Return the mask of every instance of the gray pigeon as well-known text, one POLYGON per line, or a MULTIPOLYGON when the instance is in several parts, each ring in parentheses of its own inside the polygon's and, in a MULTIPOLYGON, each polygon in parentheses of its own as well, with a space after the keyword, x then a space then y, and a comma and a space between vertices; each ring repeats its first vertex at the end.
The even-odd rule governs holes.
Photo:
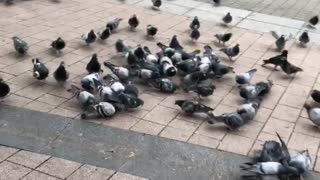
POLYGON ((166 93, 174 93, 178 88, 178 87, 172 80, 165 78, 158 79, 160 78, 153 80, 149 82, 150 85, 155 88, 160 90, 161 92, 166 93))
POLYGON ((0 101, 1 103, 2 99, 10 93, 10 86, 5 82, 4 81, 1 76, 0 78, 0 101))
POLYGON ((240 52, 239 44, 236 44, 234 47, 230 48, 223 48, 219 50, 226 54, 229 58, 231 61, 233 57, 237 56, 240 52))
POLYGON ((209 124, 224 123, 229 129, 234 130, 238 129, 239 128, 245 124, 247 123, 247 121, 241 117, 241 115, 236 112, 226 113, 223 114, 219 116, 215 116, 212 112, 209 112, 208 115, 208 122, 209 124))
POLYGON ((120 81, 124 81, 124 82, 128 81, 130 76, 130 72, 127 68, 119 66, 117 66, 109 62, 104 62, 104 65, 110 69, 119 79, 120 81))
POLYGON ((43 80, 47 78, 49 74, 49 71, 47 67, 37 58, 33 59, 32 60, 34 66, 33 69, 33 75, 36 79, 41 80, 43 80))
POLYGON ((240 96, 245 99, 248 100, 252 100, 259 96, 263 95, 269 92, 270 91, 272 86, 273 86, 273 82, 270 80, 269 80, 265 82, 258 82, 257 84, 244 87, 243 86, 240 90, 240 96))
POLYGON ((295 168, 298 169, 299 174, 302 174, 308 171, 312 166, 311 162, 311 158, 308 150, 305 150, 303 151, 291 156, 290 158, 289 165, 290 166, 295 168))
POLYGON ((147 36, 149 37, 153 37, 157 34, 158 30, 158 28, 154 26, 151 25, 147 25, 147 36))
POLYGON ((306 110, 308 114, 309 118, 316 126, 320 128, 320 108, 315 107, 311 107, 309 104, 305 104, 304 107, 306 110))
POLYGON ((95 88, 94 84, 94 80, 95 78, 98 82, 101 78, 99 73, 93 73, 91 74, 90 74, 86 76, 81 79, 81 84, 82 88, 89 92, 93 92, 93 91, 95 88))
POLYGON ((81 37, 83 41, 84 40, 85 42, 88 46, 96 41, 97 36, 96 35, 94 31, 95 30, 91 30, 89 33, 85 34, 84 33, 81 37))
POLYGON ((107 102, 100 102, 94 105, 91 105, 91 108, 89 109, 93 109, 91 111, 87 111, 82 113, 81 116, 82 119, 86 119, 91 116, 93 114, 99 118, 107 118, 111 117, 116 113, 116 109, 111 103, 107 102))
POLYGON ((286 42, 292 38, 292 34, 290 32, 289 35, 285 35, 281 34, 281 35, 274 31, 270 31, 271 35, 276 39, 275 44, 277 48, 280 52, 285 49, 286 43, 286 42))
POLYGON ((225 65, 220 63, 213 63, 212 66, 212 70, 214 73, 215 78, 219 79, 223 77, 225 75, 231 73, 235 73, 234 70, 234 68, 230 66, 225 65))
POLYGON ((263 100, 259 97, 258 97, 253 100, 241 105, 238 109, 237 112, 244 120, 249 121, 253 120, 255 117, 257 113, 259 108, 262 101, 263 100))
POLYGON ((304 48, 307 44, 308 43, 310 42, 310 39, 307 31, 304 31, 299 38, 300 43, 304 48))
POLYGON ((246 84, 250 84, 250 82, 253 77, 253 76, 257 71, 257 69, 253 69, 247 72, 236 75, 236 79, 235 77, 237 83, 240 85, 246 84))
POLYGON ((213 35, 218 39, 219 43, 223 42, 221 43, 225 44, 225 42, 229 41, 231 39, 232 35, 232 33, 228 33, 224 34, 217 34, 213 35))
POLYGON ((106 28, 109 28, 111 32, 113 32, 117 30, 120 24, 120 22, 124 19, 120 18, 115 18, 115 19, 107 23, 106 28))
POLYGON ((65 83, 68 79, 69 77, 69 73, 66 70, 64 61, 61 61, 60 65, 59 66, 56 70, 53 75, 57 82, 63 84, 61 83, 65 83))
POLYGON ((290 166, 286 166, 282 164, 279 162, 260 162, 256 163, 244 163, 244 165, 240 166, 242 170, 247 171, 254 173, 254 175, 247 175, 241 176, 244 178, 249 178, 262 176, 271 175, 279 175, 296 174, 298 173, 296 168, 290 166))
POLYGON ((71 89, 67 90, 70 92, 72 92, 77 99, 81 106, 85 109, 86 109, 91 105, 96 104, 97 101, 94 95, 86 91, 83 91, 78 87, 74 85, 71 85, 71 89))
POLYGON ((208 113, 209 111, 213 111, 213 109, 201 103, 187 100, 176 100, 175 103, 175 105, 177 105, 185 112, 189 114, 200 113, 208 113))
POLYGON ((223 23, 227 25, 228 24, 232 22, 233 17, 231 15, 229 11, 223 18, 222 21, 225 22, 223 23))
POLYGON ((12 38, 14 45, 15 50, 20 54, 26 54, 29 48, 28 44, 24 41, 18 37, 15 36, 13 37, 12 38))
POLYGON ((115 47, 117 52, 122 54, 123 56, 128 53, 130 49, 129 48, 124 42, 122 39, 118 39, 115 44, 115 47))

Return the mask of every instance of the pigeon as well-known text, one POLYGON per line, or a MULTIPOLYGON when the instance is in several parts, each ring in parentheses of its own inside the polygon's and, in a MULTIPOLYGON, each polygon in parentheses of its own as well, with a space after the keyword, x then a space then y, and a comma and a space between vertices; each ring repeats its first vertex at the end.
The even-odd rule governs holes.
POLYGON ((162 75, 169 76, 167 77, 172 77, 176 75, 177 73, 177 69, 173 64, 170 58, 169 58, 165 56, 161 58, 160 61, 162 71, 162 75))
POLYGON ((116 51, 119 53, 123 53, 121 54, 124 55, 128 53, 129 51, 129 47, 125 44, 123 40, 119 39, 118 39, 115 44, 116 51))
POLYGON ((13 5, 14 4, 14 0, 6 0, 5 3, 7 5, 13 5))
POLYGON ((114 91, 110 88, 112 87, 106 86, 104 86, 100 81, 95 78, 93 78, 94 85, 97 90, 97 92, 100 98, 100 101, 104 102, 108 102, 114 100, 115 96, 114 98, 114 91))
POLYGON ((145 81, 153 80, 157 79, 161 77, 160 72, 154 71, 147 69, 140 69, 138 70, 137 70, 135 74, 141 79, 145 81))
POLYGON ((312 89, 311 95, 312 99, 317 102, 320 103, 320 91, 315 89, 313 91, 312 89))
POLYGON ((282 34, 283 35, 279 35, 277 32, 273 31, 270 31, 271 35, 276 39, 275 44, 277 48, 280 52, 285 49, 286 42, 292 38, 292 34, 291 33, 288 35, 287 36, 282 34))
POLYGON ((198 29, 200 28, 200 22, 197 16, 196 15, 190 24, 190 26, 189 26, 191 30, 198 29))
POLYGON ((258 153, 257 157, 255 157, 255 162, 279 162, 282 160, 283 156, 283 150, 280 144, 281 143, 279 143, 275 141, 266 141, 263 146, 262 151, 258 153))
POLYGON ((158 58, 154 55, 151 53, 150 49, 146 46, 144 46, 143 49, 146 55, 145 60, 147 63, 151 63, 156 64, 158 63, 158 58))
POLYGON ((201 82, 208 79, 210 77, 209 74, 198 71, 196 72, 195 72, 188 74, 184 77, 182 81, 182 85, 183 89, 187 90, 186 91, 190 88, 192 88, 201 82))
MULTIPOLYGON (((175 48, 171 47, 169 47, 165 45, 160 42, 158 42, 157 45, 160 49, 161 48, 162 51, 164 55, 170 58, 174 55, 176 51, 175 48)), ((160 54, 159 57, 164 56, 160 54)))
POLYGON ((191 73, 195 72, 198 68, 199 62, 198 63, 197 59, 190 59, 182 61, 181 61, 177 63, 176 64, 177 69, 178 69, 183 72, 188 74, 191 73))
POLYGON ((318 24, 319 20, 318 16, 317 15, 315 16, 310 19, 309 20, 308 22, 310 23, 308 25, 312 27, 314 27, 318 24))
POLYGON ((80 37, 85 41, 88 46, 92 43, 94 43, 95 42, 97 37, 94 31, 95 30, 91 30, 89 33, 85 34, 84 34, 80 37))
POLYGON ((259 96, 263 95, 269 92, 270 91, 272 86, 273 86, 273 82, 271 80, 267 80, 269 81, 263 82, 264 81, 259 82, 254 85, 247 86, 240 89, 240 96, 245 99, 248 100, 252 100, 259 96))
POLYGON ((200 37, 200 31, 197 29, 193 29, 191 32, 190 37, 192 41, 197 41, 200 37))
POLYGON ((205 45, 204 48, 203 57, 208 57, 212 64, 213 63, 218 63, 218 57, 214 51, 211 46, 207 45, 205 45))
POLYGON ((236 82, 240 85, 246 84, 250 84, 250 82, 253 77, 253 76, 257 71, 257 69, 251 69, 250 71, 236 75, 235 80, 236 78, 236 82))
POLYGON ((234 68, 230 66, 228 66, 218 63, 213 63, 212 66, 212 70, 214 73, 215 78, 219 79, 221 78, 225 75, 229 73, 235 73, 234 70, 234 68))
POLYGON ((143 60, 145 56, 145 52, 143 48, 142 48, 140 44, 139 44, 137 48, 134 50, 134 54, 138 59, 143 60))
POLYGON ((133 16, 132 14, 132 16, 128 21, 129 26, 131 30, 133 30, 137 28, 139 24, 139 21, 135 13, 133 16))
POLYGON ((93 92, 93 91, 95 88, 94 80, 95 78, 98 82, 101 78, 100 79, 100 74, 98 73, 94 73, 87 75, 81 79, 81 85, 83 89, 89 92, 93 92))
POLYGON ((62 49, 64 49, 66 45, 65 41, 60 37, 59 36, 56 40, 51 43, 51 47, 56 50, 57 54, 60 54, 62 49))
POLYGON ((312 106, 306 103, 304 106, 304 107, 306 110, 308 114, 309 118, 316 126, 320 128, 320 108, 314 107, 310 107, 312 106))
POLYGON ((151 0, 153 4, 153 8, 155 9, 159 9, 162 4, 162 1, 160 0, 151 0))
POLYGON ((227 25, 227 24, 231 23, 233 18, 230 13, 229 11, 222 19, 223 23, 227 25))
POLYGON ((9 85, 5 82, 4 81, 1 76, 0 78, 0 100, 1 100, 6 96, 9 94, 10 90, 10 89, 9 85))
MULTIPOLYGON (((99 102, 98 104, 92 105, 91 104, 91 109, 93 109, 93 114, 94 114, 99 118, 107 118, 111 117, 116 113, 116 109, 111 103, 107 102, 99 102)), ((83 119, 87 119, 92 113, 92 111, 88 112, 84 112, 81 114, 81 118, 83 119)))
POLYGON ((147 36, 149 37, 153 37, 157 34, 158 30, 158 28, 154 26, 151 25, 147 25, 147 36))
POLYGON ((210 124, 223 123, 231 130, 235 130, 239 128, 248 122, 241 117, 241 115, 236 112, 228 113, 223 113, 223 114, 219 116, 215 116, 212 112, 209 112, 208 115, 208 123, 210 124))
POLYGON ((213 0, 213 1, 217 7, 218 6, 221 4, 221 0, 213 0))
POLYGON ((101 71, 101 66, 98 60, 97 55, 98 54, 93 54, 91 59, 88 64, 87 63, 86 70, 87 70, 89 74, 94 73, 102 72, 101 71))
POLYGON ((175 105, 177 105, 185 112, 189 114, 200 113, 208 113, 209 111, 213 111, 213 109, 212 108, 205 105, 199 102, 195 102, 187 100, 176 100, 175 103, 175 105))
POLYGON ((174 93, 178 88, 178 87, 172 80, 165 78, 158 78, 156 79, 152 81, 151 80, 149 84, 153 87, 160 90, 161 92, 166 93, 174 93))
POLYGON ((263 62, 262 66, 265 66, 267 64, 271 64, 275 65, 274 69, 272 70, 277 70, 277 67, 283 64, 284 64, 285 61, 287 61, 288 52, 287 50, 283 50, 281 54, 265 60, 263 60, 263 62))
POLYGON ((80 88, 74 85, 71 85, 71 89, 68 89, 69 92, 72 92, 78 101, 79 103, 85 110, 92 105, 96 104, 97 102, 97 101, 94 95, 86 91, 81 90, 80 88))
POLYGON ((131 50, 130 50, 126 53, 125 58, 125 59, 127 63, 130 67, 135 68, 140 61, 138 57, 136 56, 135 52, 134 52, 131 50))
POLYGON ((15 36, 13 37, 12 38, 15 50, 20 54, 26 54, 29 48, 28 44, 24 41, 18 37, 15 36))
POLYGON ((104 62, 104 65, 110 69, 119 79, 120 81, 124 81, 125 82, 129 80, 130 76, 130 72, 127 68, 119 66, 117 66, 109 62, 104 62))
POLYGON ((120 23, 123 19, 121 18, 115 18, 115 19, 107 23, 106 28, 109 28, 111 32, 115 32, 118 28, 120 23))
POLYGON ((241 177, 246 178, 261 176, 272 175, 279 175, 298 174, 298 173, 297 169, 291 166, 281 164, 280 162, 258 162, 254 164, 252 163, 244 163, 244 165, 240 166, 242 170, 247 171, 254 173, 256 174, 254 175, 245 175, 241 177))
POLYGON ((280 65, 281 69, 288 75, 289 75, 289 76, 293 74, 294 75, 299 72, 304 70, 302 69, 301 68, 296 66, 292 64, 286 60, 285 62, 280 65))
POLYGON ((43 80, 47 78, 49 74, 49 71, 47 67, 41 62, 40 61, 38 58, 34 58, 36 59, 32 59, 33 65, 34 65, 33 70, 33 75, 36 79, 41 80, 43 80))
POLYGON ((216 88, 215 85, 211 84, 207 84, 202 83, 198 84, 194 87, 188 88, 188 91, 192 91, 198 94, 198 99, 200 99, 202 97, 206 97, 211 96, 216 88))
POLYGON ((231 38, 233 34, 231 33, 228 33, 224 34, 215 34, 215 37, 218 39, 219 43, 223 42, 221 43, 225 44, 225 42, 229 41, 231 38))
POLYGON ((174 49, 177 50, 182 50, 183 48, 179 42, 176 35, 174 35, 171 40, 169 46, 169 47, 174 49))
POLYGON ((97 32, 97 34, 101 41, 102 40, 103 41, 109 38, 111 34, 111 30, 108 28, 103 28, 105 29, 101 29, 101 30, 97 32))
POLYGON ((67 81, 69 77, 69 73, 66 70, 64 61, 61 61, 60 65, 59 66, 56 70, 53 75, 57 82, 59 83, 63 83, 67 81))
POLYGON ((257 113, 261 103, 262 99, 261 97, 258 97, 252 100, 247 102, 248 103, 243 104, 237 109, 237 113, 240 114, 240 115, 244 120, 249 121, 253 120, 257 113))
POLYGON ((229 58, 231 61, 233 57, 237 56, 240 52, 239 44, 236 44, 234 47, 230 48, 222 48, 219 50, 226 54, 229 58))
POLYGON ((307 44, 308 43, 310 42, 310 39, 307 31, 304 31, 299 38, 300 43, 304 48, 307 44))
POLYGON ((311 158, 308 150, 305 150, 303 151, 291 156, 289 163, 289 166, 293 167, 297 169, 299 174, 301 175, 302 174, 309 170, 312 166, 311 162, 311 158))

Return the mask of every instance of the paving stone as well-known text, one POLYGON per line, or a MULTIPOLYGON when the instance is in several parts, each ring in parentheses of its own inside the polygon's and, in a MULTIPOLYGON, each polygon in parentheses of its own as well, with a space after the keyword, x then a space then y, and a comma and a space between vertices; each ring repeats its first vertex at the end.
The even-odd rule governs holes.
POLYGON ((32 172, 23 178, 21 179, 24 180, 59 180, 59 179, 52 176, 47 175, 43 173, 41 173, 37 171, 32 171, 32 172))
POLYGON ((229 134, 227 134, 218 147, 218 149, 226 151, 231 152, 238 154, 247 155, 249 152, 254 142, 254 140, 249 138, 242 137, 237 135, 229 134))
POLYGON ((120 172, 118 172, 109 180, 146 180, 148 179, 144 178, 128 174, 120 172))
POLYGON ((178 112, 177 110, 161 106, 156 106, 153 110, 148 113, 143 119, 157 123, 161 124, 166 125, 177 116, 178 112))
POLYGON ((76 162, 71 161, 53 157, 47 161, 39 167, 36 169, 39 171, 56 177, 64 179, 68 177, 70 175, 81 166, 81 164, 76 162))
POLYGON ((4 146, 0 146, 0 161, 2 161, 6 159, 18 151, 18 149, 16 149, 4 146))
POLYGON ((148 121, 142 120, 139 121, 139 122, 134 125, 131 129, 131 130, 139 132, 148 134, 153 135, 158 135, 160 132, 165 126, 148 121))
POLYGON ((289 141, 288 146, 291 150, 292 149, 299 151, 302 151, 308 149, 310 154, 312 155, 316 155, 317 153, 320 140, 317 138, 294 132, 291 137, 289 141))
POLYGON ((263 132, 268 132, 266 133, 274 134, 275 135, 277 131, 279 133, 281 137, 289 138, 291 133, 292 133, 293 129, 295 124, 291 122, 286 121, 274 118, 271 117, 267 122, 264 127, 263 132))
POLYGON ((272 117, 284 120, 291 122, 296 122, 299 115, 300 111, 299 109, 293 108, 287 106, 281 105, 277 105, 275 109, 272 114, 272 117))
POLYGON ((219 146, 220 141, 209 137, 200 135, 198 134, 194 134, 189 140, 188 142, 194 144, 207 147, 213 148, 217 148, 218 144, 219 146))
POLYGON ((164 137, 166 138, 173 139, 181 141, 187 141, 190 137, 192 135, 193 131, 177 128, 171 127, 167 127, 160 133, 160 137, 164 137))
POLYGON ((99 179, 104 180, 108 180, 114 173, 114 171, 109 169, 101 168, 89 165, 84 165, 80 168, 74 173, 69 177, 68 176, 67 180, 95 180, 99 179))
POLYGON ((5 161, 0 164, 0 179, 9 180, 17 180, 21 178, 27 174, 31 171, 31 169, 15 164, 12 163, 7 161, 5 161))
POLYGON ((37 167, 46 160, 50 158, 50 156, 34 153, 26 151, 19 151, 19 152, 10 157, 8 160, 9 161, 25 166, 33 169, 37 167))

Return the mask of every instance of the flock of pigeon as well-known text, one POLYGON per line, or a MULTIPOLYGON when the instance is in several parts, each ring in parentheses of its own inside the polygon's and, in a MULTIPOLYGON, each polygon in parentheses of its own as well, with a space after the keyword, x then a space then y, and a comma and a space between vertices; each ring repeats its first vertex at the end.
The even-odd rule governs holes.
MULTIPOLYGON (((139 45, 135 48, 129 47, 123 40, 118 39, 115 44, 115 49, 123 58, 126 63, 126 66, 118 66, 107 61, 102 64, 110 69, 112 74, 103 75, 103 71, 99 62, 97 54, 93 54, 86 68, 89 74, 81 79, 81 88, 73 84, 68 91, 74 94, 83 109, 81 117, 85 119, 93 116, 105 118, 112 117, 115 113, 137 108, 144 105, 144 101, 139 96, 139 89, 133 84, 140 82, 163 93, 173 93, 180 88, 186 92, 195 92, 198 96, 193 100, 176 100, 175 103, 187 114, 203 113, 207 115, 209 124, 223 123, 231 130, 237 130, 254 119, 266 94, 270 93, 273 84, 271 80, 262 81, 255 84, 249 83, 258 69, 254 69, 235 75, 235 81, 239 86, 239 94, 244 100, 243 104, 234 112, 228 112, 218 116, 213 113, 214 109, 201 103, 201 99, 212 95, 215 90, 214 79, 221 79, 228 74, 235 73, 233 67, 223 64, 210 45, 204 46, 203 53, 198 49, 188 53, 179 42, 175 34, 168 45, 158 42, 157 45, 161 50, 153 54, 148 47, 139 45), (177 75, 181 76, 180 85, 171 78, 177 75)), ((261 151, 257 155, 253 163, 247 163, 241 166, 242 170, 254 173, 243 177, 249 178, 267 175, 277 175, 281 177, 300 177, 311 165, 311 159, 307 151, 292 155, 288 151, 286 145, 278 134, 280 142, 272 141, 266 141, 261 151)), ((288 75, 293 75, 303 70, 288 61, 288 52, 285 48, 286 43, 292 36, 280 35, 271 30, 272 35, 276 38, 275 42, 276 48, 282 53, 269 59, 263 60, 263 66, 270 64, 274 65, 274 71, 279 67, 288 75)), ((80 37, 88 47, 98 39, 103 41, 108 39, 118 28, 123 19, 117 18, 107 23, 105 27, 96 33, 93 29, 80 37)), ((49 76, 49 71, 45 64, 38 58, 33 58, 33 76, 39 80, 44 80, 49 76)), ((65 65, 63 61, 52 75, 61 86, 68 80, 69 76, 65 65)), ((320 109, 305 103, 305 107, 312 122, 320 128, 320 109)), ((195 16, 190 25, 190 39, 194 42, 200 38, 200 20, 195 16)), ((18 37, 13 37, 14 48, 20 55, 27 54, 29 47, 27 43, 18 37)), ((219 49, 231 60, 240 53, 240 44, 230 47, 226 47, 219 49)), ((66 42, 60 37, 51 43, 51 47, 60 55, 66 46, 66 42)), ((218 34, 214 36, 223 47, 232 37, 232 33, 218 34)), ((0 98, 5 97, 10 91, 10 87, 0 77, 0 98)), ((134 31, 139 25, 139 18, 134 14, 128 21, 130 30, 134 31)), ((158 28, 149 24, 146 28, 146 34, 150 39, 157 35, 158 28)), ((310 40, 307 32, 303 32, 299 39, 301 45, 305 46, 310 40)), ((227 26, 232 22, 232 15, 228 12, 222 19, 223 24, 227 26)), ((314 89, 310 95, 315 101, 320 103, 320 91, 314 89)), ((309 26, 315 27, 319 20, 317 16, 309 20, 309 26)), ((161 0, 152 0, 154 8, 159 9, 162 4, 161 0)), ((214 3, 220 4, 219 0, 214 3)))

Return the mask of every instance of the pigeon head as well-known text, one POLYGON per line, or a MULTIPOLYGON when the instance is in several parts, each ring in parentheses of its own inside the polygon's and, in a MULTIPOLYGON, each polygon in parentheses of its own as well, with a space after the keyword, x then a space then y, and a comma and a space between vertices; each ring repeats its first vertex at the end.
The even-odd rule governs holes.
POLYGON ((288 50, 283 50, 281 54, 283 56, 287 56, 288 54, 288 50))
POLYGON ((166 71, 167 76, 170 76, 171 77, 176 75, 177 71, 177 70, 174 66, 170 66, 172 67, 169 67, 166 71))
MULTIPOLYGON (((117 18, 114 20, 118 21, 122 21, 124 19, 120 18, 117 18)), ((134 17, 136 17, 135 14, 134 17)))
POLYGON ((132 18, 137 18, 137 16, 138 15, 134 14, 133 13, 132 18))
POLYGON ((97 60, 97 54, 95 52, 92 56, 92 59, 97 60))
POLYGON ((63 61, 61 61, 60 64, 60 66, 65 66, 65 62, 63 61))
POLYGON ((181 107, 182 105, 185 101, 186 100, 176 100, 175 103, 175 105, 177 105, 181 107))
POLYGON ((320 91, 315 89, 311 91, 311 96, 316 96, 320 95, 320 91))
POLYGON ((11 38, 13 39, 12 40, 20 39, 16 36, 15 36, 11 38))
POLYGON ((94 34, 94 30, 92 30, 94 29, 90 30, 89 35, 93 35, 94 34))

